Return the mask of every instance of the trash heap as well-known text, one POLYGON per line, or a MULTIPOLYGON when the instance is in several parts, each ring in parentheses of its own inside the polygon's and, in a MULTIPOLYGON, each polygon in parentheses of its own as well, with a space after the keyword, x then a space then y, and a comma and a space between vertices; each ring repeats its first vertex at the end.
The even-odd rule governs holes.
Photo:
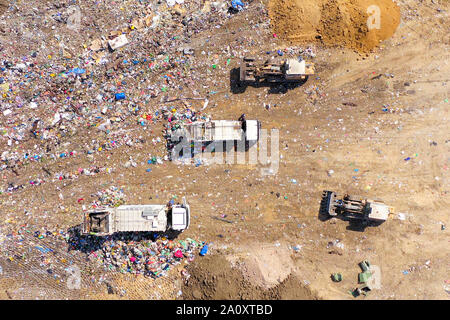
POLYGON ((107 189, 100 190, 96 194, 91 196, 97 196, 98 199, 93 201, 90 208, 105 207, 117 207, 125 203, 125 196, 123 188, 121 188, 114 186, 112 186, 107 189))
POLYGON ((73 264, 84 265, 86 255, 89 262, 107 272, 114 272, 138 274, 153 278, 164 277, 172 267, 180 264, 184 261, 188 263, 193 262, 196 256, 206 254, 207 250, 205 243, 188 238, 184 240, 171 240, 154 233, 129 233, 122 235, 114 235, 106 237, 84 236, 67 231, 54 229, 50 230, 43 229, 35 230, 25 225, 14 231, 10 232, 0 237, 0 257, 14 263, 18 262, 30 268, 44 267, 47 273, 57 278, 65 274, 64 269, 73 264))
POLYGON ((350 293, 355 297, 357 297, 362 294, 366 297, 373 288, 373 273, 370 262, 368 260, 364 260, 358 264, 362 270, 362 272, 358 274, 358 283, 361 284, 358 288, 356 288, 352 291, 348 292, 350 293))
POLYGON ((2 266, 7 270, 15 275, 21 275, 30 277, 34 280, 39 280, 46 279, 46 276, 52 278, 59 284, 66 276, 65 268, 75 263, 81 265, 80 261, 75 256, 67 254, 67 241, 70 237, 65 231, 56 229, 48 230, 44 228, 36 230, 27 225, 23 225, 18 230, 1 230, 4 236, 0 237, 0 259, 8 262, 2 266))
POLYGON ((165 275, 171 267, 179 264, 183 261, 192 262, 203 244, 192 239, 180 240, 175 241, 164 238, 160 238, 155 241, 146 240, 138 241, 109 240, 104 243, 101 248, 89 254, 88 259, 98 264, 103 267, 105 271, 115 271, 123 273, 141 274, 148 277, 157 278, 165 275))
MULTIPOLYGON (((168 122, 165 126, 164 135, 167 141, 167 148, 169 155, 168 154, 170 160, 177 160, 172 158, 172 151, 175 145, 175 143, 170 140, 171 133, 186 124, 190 124, 195 122, 199 122, 210 121, 211 117, 206 114, 202 114, 201 110, 198 112, 190 105, 186 103, 183 109, 178 109, 172 108, 169 115, 166 110, 162 110, 165 115, 168 122)), ((198 162, 196 162, 192 159, 189 163, 193 163, 197 166, 199 166, 198 162)), ((184 160, 183 164, 187 164, 186 158, 184 160)), ((201 149, 196 151, 201 152, 201 149)))
MULTIPOLYGON (((227 10, 230 5, 226 2, 204 3, 200 0, 151 2, 145 1, 118 1, 115 5, 116 10, 112 10, 108 2, 90 0, 76 3, 71 1, 55 4, 25 0, 8 8, 4 16, 9 38, 9 45, 1 45, 0 76, 0 171, 16 171, 26 165, 35 162, 42 162, 51 167, 57 162, 72 157, 88 158, 122 146, 129 147, 143 143, 142 130, 153 131, 152 125, 161 117, 160 109, 174 97, 203 97, 218 87, 219 82, 209 77, 227 73, 227 68, 216 68, 206 75, 201 68, 223 63, 235 55, 231 50, 221 57, 195 51, 187 45, 191 36, 214 25, 222 24, 231 17, 227 10), (97 22, 101 27, 92 28, 91 24, 83 19, 77 20, 78 14, 97 22), (212 87, 202 85, 206 80, 212 87)), ((192 109, 173 112, 171 118, 192 118, 192 109)), ((0 189, 4 192, 10 187, 2 185, 0 189)))

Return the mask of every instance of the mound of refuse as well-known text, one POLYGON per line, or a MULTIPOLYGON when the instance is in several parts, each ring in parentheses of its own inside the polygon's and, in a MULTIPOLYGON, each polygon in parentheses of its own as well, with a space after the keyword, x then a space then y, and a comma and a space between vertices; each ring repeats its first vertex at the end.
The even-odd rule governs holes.
POLYGON ((343 46, 361 52, 368 52, 378 46, 380 42, 389 38, 393 35, 400 22, 400 8, 391 0, 270 0, 268 9, 272 28, 277 37, 294 44, 313 41, 322 41, 325 45, 336 46, 343 46))
POLYGON ((0 0, 0 15, 1 15, 5 12, 8 7, 8 3, 7 0, 0 0))

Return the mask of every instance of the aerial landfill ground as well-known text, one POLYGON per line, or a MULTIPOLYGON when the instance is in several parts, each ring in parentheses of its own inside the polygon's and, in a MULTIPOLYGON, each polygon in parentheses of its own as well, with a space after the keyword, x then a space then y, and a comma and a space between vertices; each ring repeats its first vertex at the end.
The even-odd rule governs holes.
POLYGON ((450 134, 449 117, 450 103, 450 1, 444 0, 235 0, 0 0, 0 300, 103 299, 107 300, 314 299, 374 300, 399 299, 450 299, 449 186, 450 134), (190 128, 200 137, 225 135, 244 132, 247 148, 209 148, 196 142, 188 143, 190 152, 173 152, 184 140, 173 141, 174 132, 184 132, 190 128), (279 80, 284 60, 291 66, 313 63, 314 72, 301 81, 279 80), (240 81, 245 60, 248 66, 268 64, 274 81, 240 81), (367 220, 386 209, 389 217, 374 224, 367 220), (252 131, 257 129, 258 141, 248 141, 252 131))

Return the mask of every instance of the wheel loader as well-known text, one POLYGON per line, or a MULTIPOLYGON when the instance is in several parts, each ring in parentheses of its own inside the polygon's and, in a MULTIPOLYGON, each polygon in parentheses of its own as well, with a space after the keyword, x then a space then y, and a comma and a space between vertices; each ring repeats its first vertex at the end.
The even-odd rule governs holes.
POLYGON ((307 80, 309 75, 313 75, 315 71, 314 67, 314 63, 306 61, 300 58, 296 59, 287 59, 280 62, 270 63, 269 60, 261 64, 257 63, 254 58, 244 58, 239 69, 239 80, 240 84, 252 84, 266 81, 270 83, 288 83, 303 82, 307 80))
POLYGON ((336 217, 338 216, 346 218, 350 220, 359 220, 366 225, 371 224, 376 225, 380 224, 388 219, 389 215, 394 213, 394 208, 387 205, 381 200, 364 199, 364 198, 357 196, 353 196, 346 194, 342 197, 332 191, 324 191, 322 197, 321 213, 332 217, 336 217))

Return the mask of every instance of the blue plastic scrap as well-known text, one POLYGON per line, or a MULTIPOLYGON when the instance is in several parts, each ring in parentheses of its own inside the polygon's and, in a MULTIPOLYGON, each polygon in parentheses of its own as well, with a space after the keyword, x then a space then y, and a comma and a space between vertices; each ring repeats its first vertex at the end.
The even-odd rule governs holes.
POLYGON ((46 253, 54 251, 51 249, 38 246, 35 246, 36 249, 43 253, 46 253))
POLYGON ((243 2, 239 0, 232 0, 232 3, 231 4, 234 9, 241 9, 245 6, 243 2))
POLYGON ((118 100, 126 99, 125 98, 125 93, 116 93, 115 95, 115 99, 118 100))
POLYGON ((84 69, 79 68, 75 68, 69 71, 69 72, 77 74, 78 75, 83 74, 87 71, 84 69))
POLYGON ((200 252, 200 256, 203 256, 207 254, 208 250, 208 244, 205 244, 201 250, 200 252))

